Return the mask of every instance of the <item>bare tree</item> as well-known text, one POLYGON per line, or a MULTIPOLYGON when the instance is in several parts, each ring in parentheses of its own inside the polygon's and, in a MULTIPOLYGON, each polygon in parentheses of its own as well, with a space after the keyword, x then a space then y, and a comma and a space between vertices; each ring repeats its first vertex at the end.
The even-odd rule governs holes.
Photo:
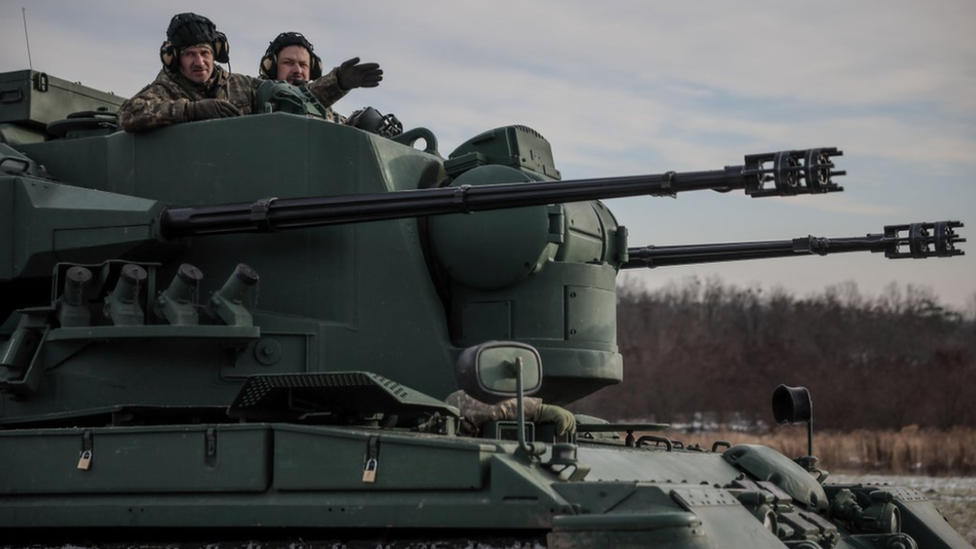
POLYGON ((971 403, 976 401, 976 292, 964 316, 941 305, 931 289, 908 285, 904 290, 892 282, 877 299, 864 296, 853 281, 827 287, 822 294, 799 299, 779 288, 764 292, 762 288, 729 286, 716 279, 702 280, 692 277, 652 292, 630 280, 618 292, 618 343, 625 362, 624 382, 573 404, 576 409, 610 418, 682 422, 697 416, 770 420, 769 397, 778 383, 807 386, 814 393, 819 424, 832 429, 895 428, 910 424, 947 428, 954 425, 976 426, 976 414, 971 403))

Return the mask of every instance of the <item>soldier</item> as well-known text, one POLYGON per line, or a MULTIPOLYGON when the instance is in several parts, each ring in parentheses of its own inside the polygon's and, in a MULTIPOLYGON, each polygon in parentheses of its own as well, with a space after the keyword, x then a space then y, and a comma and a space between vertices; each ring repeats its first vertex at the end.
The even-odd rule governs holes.
MULTIPOLYGON (((256 90, 264 80, 240 74, 231 74, 213 63, 225 63, 229 61, 227 37, 207 18, 193 13, 182 13, 173 17, 167 30, 167 40, 161 47, 160 56, 163 66, 155 81, 122 105, 119 111, 120 124, 126 131, 139 132, 183 122, 237 116, 251 113, 256 90)), ((366 81, 364 74, 374 74, 378 67, 374 64, 359 65, 357 60, 351 60, 336 69, 334 78, 319 78, 308 87, 324 107, 328 107, 345 95, 348 90, 366 81), (338 83, 340 79, 347 87, 343 90, 338 83)))
MULTIPOLYGON (((517 402, 514 398, 505 400, 496 404, 487 404, 472 397, 460 389, 452 393, 446 398, 446 402, 460 410, 462 416, 460 431, 462 435, 473 436, 477 435, 484 424, 493 421, 517 419, 517 402)), ((576 433, 576 420, 574 414, 559 406, 544 404, 540 398, 526 397, 524 401, 525 420, 540 423, 554 423, 556 437, 571 436, 576 433)))
MULTIPOLYGON (((283 32, 272 41, 260 63, 259 76, 266 79, 283 80, 295 85, 322 77, 323 65, 319 56, 314 53, 314 46, 299 32, 283 32)), ((325 78, 335 78, 341 90, 346 91, 359 87, 376 87, 383 78, 383 72, 376 63, 359 64, 359 57, 346 61, 331 71, 325 78), (348 70, 353 67, 359 68, 355 72, 348 70)))
MULTIPOLYGON (((376 63, 360 63, 358 57, 346 61, 323 77, 323 64, 320 57, 314 53, 314 46, 299 32, 282 32, 270 43, 259 65, 259 74, 261 78, 285 81, 294 85, 303 85, 310 81, 318 82, 323 79, 327 82, 335 82, 342 93, 357 87, 376 87, 383 78, 383 72, 376 63)), ((328 105, 324 105, 327 111, 326 119, 344 122, 344 117, 335 114, 328 105)))

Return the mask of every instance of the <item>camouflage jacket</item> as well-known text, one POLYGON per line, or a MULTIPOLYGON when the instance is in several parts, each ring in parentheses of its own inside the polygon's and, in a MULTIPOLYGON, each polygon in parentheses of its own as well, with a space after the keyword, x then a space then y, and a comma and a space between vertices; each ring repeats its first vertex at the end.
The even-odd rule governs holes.
MULTIPOLYGON (((124 130, 131 132, 141 132, 187 121, 186 106, 189 102, 210 98, 228 101, 235 105, 242 114, 248 114, 252 112, 256 92, 264 80, 241 74, 232 74, 215 65, 212 79, 203 85, 190 82, 181 75, 165 69, 161 70, 154 81, 122 105, 118 111, 120 124, 124 130)), ((347 93, 339 89, 334 70, 309 84, 309 89, 326 109, 326 119, 337 122, 341 120, 330 107, 347 93)))
MULTIPOLYGON (((462 417, 461 424, 461 434, 468 435, 478 434, 482 425, 491 421, 510 420, 517 420, 517 402, 515 398, 508 399, 496 404, 487 404, 475 399, 463 391, 452 392, 446 399, 447 403, 458 408, 462 417)), ((525 414, 526 421, 536 421, 542 406, 542 399, 527 396, 524 400, 525 414)))

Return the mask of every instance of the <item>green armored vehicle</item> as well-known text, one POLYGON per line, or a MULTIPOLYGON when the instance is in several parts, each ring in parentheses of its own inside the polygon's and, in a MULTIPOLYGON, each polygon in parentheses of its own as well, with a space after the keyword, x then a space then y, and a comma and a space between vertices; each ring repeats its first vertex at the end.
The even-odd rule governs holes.
MULTIPOLYGON (((38 72, 0 73, 0 416, 0 546, 434 547, 663 548, 971 548, 921 493, 906 488, 826 485, 812 455, 790 459, 766 447, 718 442, 710 448, 685 448, 655 424, 616 424, 578 415, 576 432, 561 437, 552 424, 527 422, 523 410, 526 394, 563 406, 624 378, 624 367, 616 345, 615 278, 622 268, 864 250, 912 258, 958 255, 957 222, 907 224, 863 237, 689 246, 630 246, 626 231, 599 199, 641 195, 668 196, 691 190, 743 191, 755 197, 838 191, 833 148, 750 155, 741 164, 710 171, 562 182, 546 139, 528 127, 509 126, 482 133, 442 158, 428 129, 379 134, 318 119, 303 90, 273 83, 251 116, 182 124, 139 135, 117 131, 114 115, 121 99, 38 72), (465 411, 444 401, 459 389, 488 404, 515 397, 519 413, 479 425, 478 436, 460 433, 465 411)), ((773 398, 777 422, 811 422, 809 394, 783 386, 773 398)))

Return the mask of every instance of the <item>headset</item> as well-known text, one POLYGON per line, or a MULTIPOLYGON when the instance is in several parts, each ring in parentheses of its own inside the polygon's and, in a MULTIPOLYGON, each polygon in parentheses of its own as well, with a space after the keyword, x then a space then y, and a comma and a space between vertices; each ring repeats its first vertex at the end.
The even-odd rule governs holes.
POLYGON ((171 70, 175 71, 179 70, 179 50, 188 47, 204 43, 211 45, 213 49, 215 61, 221 63, 229 63, 229 43, 225 34, 216 30, 215 26, 208 18, 192 13, 183 13, 173 17, 167 30, 167 40, 163 42, 160 48, 160 59, 163 65, 171 70))
POLYGON ((310 42, 300 33, 296 32, 283 32, 270 43, 268 48, 261 60, 259 70, 259 76, 264 79, 277 80, 277 55, 283 48, 293 45, 299 45, 307 49, 310 55, 311 60, 310 73, 310 80, 314 80, 322 76, 323 72, 323 65, 321 60, 314 52, 314 48, 310 42))

